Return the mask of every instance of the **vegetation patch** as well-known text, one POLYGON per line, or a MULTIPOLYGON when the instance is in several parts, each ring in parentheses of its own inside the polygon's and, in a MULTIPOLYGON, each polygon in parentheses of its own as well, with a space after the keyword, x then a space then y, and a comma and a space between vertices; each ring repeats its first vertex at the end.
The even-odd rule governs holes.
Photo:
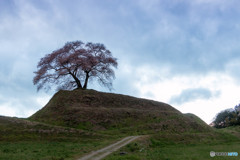
MULTIPOLYGON (((150 159, 182 159, 186 160, 191 159, 197 159, 201 160, 210 158, 209 151, 224 152, 240 150, 239 146, 239 127, 226 128, 218 130, 209 126, 199 118, 192 114, 183 114, 169 105, 164 103, 122 95, 116 94, 98 92, 93 90, 85 90, 77 89, 72 91, 66 91, 62 90, 56 93, 46 106, 27 119, 23 119, 6 117, 0 117, 0 159, 9 159, 13 160, 17 159, 52 160, 67 160, 76 159, 83 155, 113 143, 123 137, 134 135, 146 135, 139 140, 129 144, 105 159, 128 159, 132 160, 137 159, 141 160, 150 159)), ((213 159, 224 158, 226 157, 216 157, 213 159)))
POLYGON ((232 159, 236 159, 236 157, 220 156, 215 156, 214 158, 210 157, 210 151, 221 152, 239 152, 240 148, 239 138, 235 136, 230 134, 226 134, 221 131, 215 131, 215 133, 198 133, 168 134, 152 135, 144 139, 141 139, 135 142, 133 142, 117 151, 111 155, 105 158, 105 160, 120 160, 129 159, 129 157, 133 157, 139 160, 170 160, 174 159, 181 160, 199 160, 216 159, 223 160, 232 159), (127 153, 123 154, 120 153, 127 153))

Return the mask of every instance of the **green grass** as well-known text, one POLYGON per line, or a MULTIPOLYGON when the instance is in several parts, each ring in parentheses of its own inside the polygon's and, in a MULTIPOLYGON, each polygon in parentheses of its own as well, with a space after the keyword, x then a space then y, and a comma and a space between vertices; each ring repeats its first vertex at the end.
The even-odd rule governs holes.
POLYGON ((143 139, 133 142, 122 148, 118 151, 107 157, 103 160, 129 160, 133 159, 138 160, 198 160, 217 159, 222 160, 231 159, 235 159, 238 157, 231 157, 215 156, 214 158, 210 157, 210 151, 221 152, 236 152, 240 153, 240 145, 239 138, 231 134, 224 132, 221 130, 214 130, 214 133, 193 133, 171 134, 158 134, 152 135, 147 138, 143 139), (128 154, 121 155, 122 152, 128 154))
MULTIPOLYGON (((126 127, 119 130, 116 128, 111 129, 94 134, 90 132, 67 128, 48 125, 42 123, 30 122, 19 119, 14 119, 17 123, 13 123, 11 118, 4 118, 5 123, 0 124, 0 160, 7 160, 5 159, 17 160, 73 160, 78 158, 85 154, 113 143, 115 141, 122 137, 134 134, 138 134, 134 128, 134 132, 129 132, 130 128, 126 127)), ((124 147, 119 151, 118 151, 106 158, 106 160, 151 160, 195 160, 218 159, 236 159, 236 157, 216 157, 212 158, 209 156, 210 151, 221 152, 240 152, 240 145, 239 138, 234 133, 238 132, 240 128, 238 127, 232 127, 220 130, 212 129, 208 132, 194 132, 191 130, 182 133, 178 132, 174 132, 171 128, 168 130, 163 130, 145 137, 136 142, 131 143, 124 147), (124 155, 120 155, 121 152, 128 152, 124 155)), ((175 129, 180 129, 183 127, 177 128, 175 129)))
POLYGON ((230 126, 230 127, 219 129, 221 131, 225 133, 229 133, 230 134, 235 135, 235 136, 240 138, 240 126, 230 126))
MULTIPOLYGON (((221 152, 239 152, 240 150, 240 143, 236 143, 232 142, 233 143, 225 144, 198 144, 192 145, 194 144, 183 145, 177 144, 179 145, 169 145, 158 147, 152 148, 146 151, 146 159, 157 159, 168 160, 172 159, 183 160, 202 160, 213 159, 210 155, 210 151, 221 152)), ((217 157, 217 156, 213 158, 215 159, 219 159, 223 160, 228 159, 236 159, 236 157, 217 157)))
MULTIPOLYGON (((72 91, 61 91, 55 94, 46 106, 28 119, 13 118, 0 116, 0 160, 71 160, 76 159, 85 154, 111 144, 123 137, 131 135, 148 135, 135 142, 129 144, 105 159, 110 160, 144 160, 148 159, 165 160, 169 159, 178 160, 192 160, 197 159, 201 160, 210 159, 209 155, 210 151, 225 152, 233 151, 240 152, 240 145, 239 140, 240 134, 240 127, 234 127, 225 129, 217 130, 210 127, 198 117, 192 114, 183 114, 172 107, 164 103, 127 96, 108 93, 104 93, 91 90, 76 90, 72 91), (120 152, 126 152, 128 153, 120 156, 120 152)), ((223 159, 227 157, 215 157, 211 159, 223 159)))
POLYGON ((0 116, 0 160, 73 160, 82 155, 103 147, 112 143, 121 137, 115 135, 113 136, 103 135, 71 128, 55 126, 50 125, 42 123, 34 122, 29 121, 24 119, 5 117, 0 116))
POLYGON ((230 144, 223 144, 213 145, 209 144, 193 145, 169 145, 158 147, 153 148, 149 148, 132 152, 131 151, 126 149, 127 147, 121 150, 123 150, 128 151, 126 155, 120 155, 119 151, 112 155, 104 159, 105 160, 129 160, 133 159, 138 160, 187 160, 217 160, 225 160, 232 159, 236 160, 238 158, 236 157, 213 157, 215 158, 210 157, 210 151, 221 152, 239 152, 240 148, 240 144, 238 143, 232 143, 230 144))
POLYGON ((66 142, 14 142, 6 143, 8 142, 3 142, 1 143, 0 144, 0 159, 3 160, 9 159, 14 160, 64 160, 71 159, 72 155, 78 154, 80 153, 82 148, 83 148, 82 144, 76 143, 70 142, 72 143, 66 142))
POLYGON ((83 139, 85 140, 71 141, 36 141, 38 140, 33 141, 29 141, 7 142, 0 142, 0 160, 72 160, 77 158, 84 154, 91 152, 92 150, 96 150, 103 147, 108 145, 117 140, 113 139, 83 139))

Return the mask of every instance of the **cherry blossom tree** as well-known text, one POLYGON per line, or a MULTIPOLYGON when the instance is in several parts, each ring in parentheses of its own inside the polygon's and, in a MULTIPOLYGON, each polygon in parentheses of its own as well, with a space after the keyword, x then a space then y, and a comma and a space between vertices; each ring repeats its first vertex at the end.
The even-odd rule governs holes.
POLYGON ((84 43, 80 41, 74 41, 72 42, 68 42, 61 48, 56 50, 42 58, 39 62, 37 66, 38 70, 35 73, 33 80, 34 85, 37 85, 37 90, 44 89, 50 89, 53 83, 55 85, 60 89, 65 89, 70 90, 76 88, 87 89, 88 84, 89 80, 96 80, 102 85, 106 87, 111 90, 112 88, 112 81, 115 77, 115 74, 113 68, 117 68, 117 59, 113 57, 111 53, 103 44, 97 43, 84 43))

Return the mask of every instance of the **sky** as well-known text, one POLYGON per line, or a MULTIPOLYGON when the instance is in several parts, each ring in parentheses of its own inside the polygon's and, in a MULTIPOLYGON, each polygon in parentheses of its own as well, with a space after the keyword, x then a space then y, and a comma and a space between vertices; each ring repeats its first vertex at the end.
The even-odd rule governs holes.
MULTIPOLYGON (((37 92, 37 87, 33 85, 32 79, 37 68, 37 64, 41 58, 55 50, 64 46, 66 42, 80 40, 84 42, 103 43, 118 60, 119 67, 115 71, 116 77, 113 83, 114 90, 112 92, 160 101, 169 104, 184 113, 194 113, 207 123, 211 122, 218 112, 227 108, 231 108, 240 103, 240 97, 238 93, 240 89, 240 0, 234 0, 154 0, 70 0, 0 0, 0 115, 22 117, 28 117, 43 107, 54 94, 55 90, 37 92)), ((109 92, 108 90, 92 82, 88 86, 99 91, 109 92)))

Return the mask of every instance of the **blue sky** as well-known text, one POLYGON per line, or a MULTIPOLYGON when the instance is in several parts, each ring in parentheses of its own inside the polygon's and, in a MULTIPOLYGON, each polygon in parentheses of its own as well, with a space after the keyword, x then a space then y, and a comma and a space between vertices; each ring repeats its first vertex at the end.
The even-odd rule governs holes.
MULTIPOLYGON (((212 120, 216 113, 224 109, 233 107, 240 102, 240 98, 237 94, 240 88, 240 0, 174 0, 170 1, 160 0, 100 0, 74 0, 70 1, 66 0, 0 0, 0 103, 0 115, 24 117, 28 117, 45 105, 54 93, 54 91, 47 92, 41 91, 36 93, 36 87, 32 84, 33 73, 36 69, 37 64, 41 57, 61 47, 68 41, 80 40, 84 42, 97 42, 105 44, 114 56, 118 58, 119 66, 116 72, 116 79, 113 84, 115 89, 113 92, 151 99, 168 103, 184 113, 194 113, 208 123, 212 120)), ((92 82, 89 87, 102 91, 108 91, 92 82)))

